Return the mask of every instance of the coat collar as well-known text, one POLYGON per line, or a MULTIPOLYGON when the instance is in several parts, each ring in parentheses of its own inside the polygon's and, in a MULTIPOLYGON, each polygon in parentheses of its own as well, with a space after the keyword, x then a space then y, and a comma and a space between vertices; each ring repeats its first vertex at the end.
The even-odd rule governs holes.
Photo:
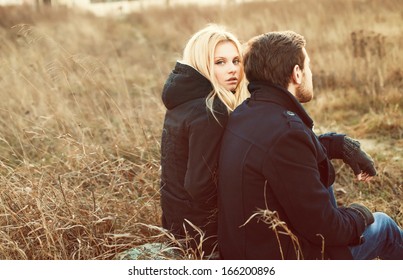
POLYGON ((282 87, 263 82, 250 82, 248 86, 249 92, 252 94, 250 99, 260 101, 275 103, 286 108, 286 109, 291 111, 297 114, 305 124, 311 129, 313 128, 313 121, 307 113, 304 108, 301 104, 289 91, 282 87))

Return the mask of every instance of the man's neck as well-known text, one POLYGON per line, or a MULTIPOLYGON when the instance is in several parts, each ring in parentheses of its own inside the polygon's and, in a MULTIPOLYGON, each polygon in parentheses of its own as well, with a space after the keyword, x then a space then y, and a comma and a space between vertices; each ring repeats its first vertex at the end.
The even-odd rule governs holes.
POLYGON ((296 96, 296 88, 295 84, 291 83, 289 83, 287 89, 295 98, 296 96))

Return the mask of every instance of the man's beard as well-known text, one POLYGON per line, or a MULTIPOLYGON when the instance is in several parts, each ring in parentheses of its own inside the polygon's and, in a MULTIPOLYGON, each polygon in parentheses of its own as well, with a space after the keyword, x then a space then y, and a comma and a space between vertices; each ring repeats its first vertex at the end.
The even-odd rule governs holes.
POLYGON ((306 103, 312 100, 313 96, 313 91, 312 87, 310 88, 307 87, 306 83, 306 79, 304 78, 301 83, 301 85, 297 88, 296 92, 296 96, 297 100, 301 103, 306 103))

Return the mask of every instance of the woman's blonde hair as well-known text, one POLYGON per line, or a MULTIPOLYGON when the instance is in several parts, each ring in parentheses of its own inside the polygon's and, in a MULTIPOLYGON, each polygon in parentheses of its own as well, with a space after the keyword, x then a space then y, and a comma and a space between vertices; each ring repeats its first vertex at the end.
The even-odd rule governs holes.
POLYGON ((212 92, 206 97, 206 105, 215 118, 213 104, 215 98, 218 97, 227 108, 228 112, 232 112, 237 106, 249 96, 246 86, 246 81, 243 69, 242 46, 236 37, 222 26, 211 24, 193 35, 188 42, 184 50, 182 62, 193 67, 210 81, 213 87, 212 92), (235 92, 229 91, 219 84, 215 76, 214 69, 214 56, 216 47, 219 43, 228 41, 232 42, 236 47, 239 53, 241 69, 240 80, 235 92))

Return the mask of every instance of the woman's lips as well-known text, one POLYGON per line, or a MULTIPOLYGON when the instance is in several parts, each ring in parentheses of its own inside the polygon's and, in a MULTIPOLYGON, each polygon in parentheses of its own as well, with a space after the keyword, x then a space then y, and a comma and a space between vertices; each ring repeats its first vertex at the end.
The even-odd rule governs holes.
POLYGON ((227 83, 232 84, 237 84, 238 80, 238 79, 234 77, 229 79, 228 78, 227 83))

